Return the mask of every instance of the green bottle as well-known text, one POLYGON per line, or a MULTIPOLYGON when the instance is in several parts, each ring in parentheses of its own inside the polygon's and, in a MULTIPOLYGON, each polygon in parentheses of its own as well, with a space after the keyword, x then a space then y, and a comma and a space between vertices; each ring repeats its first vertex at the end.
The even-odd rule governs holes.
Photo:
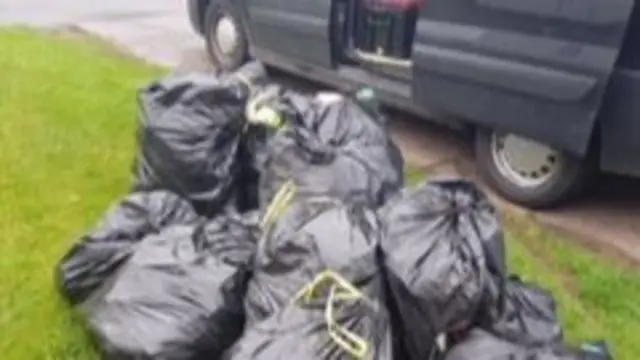
POLYGON ((375 113, 378 113, 380 109, 380 104, 379 99, 374 89, 370 87, 361 87, 360 89, 356 90, 355 94, 355 98, 360 105, 366 109, 375 113))

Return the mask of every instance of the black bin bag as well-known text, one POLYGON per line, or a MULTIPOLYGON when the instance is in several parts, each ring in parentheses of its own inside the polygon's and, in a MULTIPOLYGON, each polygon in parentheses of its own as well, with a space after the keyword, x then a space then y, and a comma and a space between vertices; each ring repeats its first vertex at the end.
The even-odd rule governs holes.
POLYGON ((562 342, 563 338, 562 328, 557 317, 555 301, 549 292, 533 284, 525 283, 513 275, 506 283, 504 301, 494 309, 488 311, 491 315, 487 324, 482 327, 495 335, 511 342, 529 346, 540 346, 557 344, 562 342))
POLYGON ((128 259, 135 250, 140 241, 149 234, 157 233, 167 226, 178 224, 192 224, 198 221, 198 217, 189 202, 172 193, 160 190, 147 193, 143 192, 130 194, 116 204, 106 213, 98 226, 80 239, 64 256, 59 263, 56 270, 57 282, 63 294, 73 305, 83 301, 117 271, 120 266, 128 259))
POLYGON ((583 352, 565 347, 559 344, 552 346, 541 347, 537 346, 525 346, 509 342, 499 338, 481 329, 472 329, 464 339, 449 350, 443 360, 589 360, 583 352))
POLYGON ((260 204, 268 204, 283 183, 291 180, 298 188, 300 193, 316 195, 328 195, 341 199, 363 198, 378 206, 403 187, 403 160, 399 150, 392 140, 384 117, 378 113, 366 109, 357 102, 348 97, 338 97, 334 100, 328 101, 291 92, 287 92, 280 101, 294 114, 287 117, 286 124, 270 141, 267 147, 260 185, 260 204))
POLYGON ((174 226, 145 238, 135 253, 110 283, 103 287, 77 308, 86 319, 89 330, 96 340, 104 359, 125 360, 163 359, 172 360, 195 359, 216 359, 239 338, 242 332, 244 317, 242 302, 249 273, 249 264, 255 250, 256 228, 241 217, 220 216, 213 220, 198 226, 174 226))
POLYGON ((412 359, 427 359, 433 351, 433 342, 438 335, 466 329, 474 323, 479 313, 485 306, 499 301, 505 270, 503 237, 495 211, 486 198, 473 184, 462 181, 441 181, 428 183, 418 188, 405 190, 398 196, 390 201, 381 211, 385 226, 385 232, 381 244, 385 267, 394 301, 399 311, 402 331, 405 335, 405 347, 412 359))
MULTIPOLYGON (((364 205, 348 203, 327 197, 294 197, 295 187, 288 183, 278 193, 263 217, 264 236, 259 243, 254 265, 255 269, 245 299, 245 306, 247 313, 247 322, 250 326, 274 314, 290 301, 299 290, 319 273, 326 270, 342 270, 349 264, 359 261, 365 261, 373 266, 377 260, 377 248, 380 237, 380 223, 375 212, 364 205)), ((385 292, 377 287, 384 285, 377 280, 369 282, 369 286, 362 290, 367 296, 369 291, 379 295, 385 292)))
POLYGON ((264 76, 264 69, 256 63, 250 63, 236 72, 217 75, 206 73, 195 73, 184 75, 174 75, 151 84, 138 93, 139 115, 139 125, 137 139, 139 151, 135 163, 136 180, 134 190, 168 189, 190 200, 200 214, 210 216, 220 211, 227 203, 234 192, 241 166, 239 159, 242 146, 241 139, 246 123, 244 116, 251 81, 264 76))
MULTIPOLYGON (((366 291, 367 295, 347 280, 347 278, 368 288, 370 282, 377 282, 379 278, 379 268, 369 259, 361 259, 349 265, 349 269, 343 272, 326 271, 318 274, 316 278, 294 295, 286 305, 264 320, 248 328, 244 335, 222 359, 227 360, 339 360, 393 360, 390 320, 384 305, 382 293, 377 293, 370 288, 366 291)), ((378 289, 377 283, 373 288, 378 289)))

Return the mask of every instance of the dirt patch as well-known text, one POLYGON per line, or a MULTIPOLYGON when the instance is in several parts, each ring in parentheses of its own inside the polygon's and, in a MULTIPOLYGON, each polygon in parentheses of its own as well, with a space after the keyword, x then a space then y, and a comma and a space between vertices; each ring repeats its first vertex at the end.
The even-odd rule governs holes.
POLYGON ((604 242, 602 240, 595 237, 584 235, 577 236, 575 233, 560 226, 543 222, 543 226, 560 237, 569 239, 583 248, 595 254, 608 258, 617 264, 630 269, 640 269, 640 259, 630 254, 625 252, 621 249, 604 242))

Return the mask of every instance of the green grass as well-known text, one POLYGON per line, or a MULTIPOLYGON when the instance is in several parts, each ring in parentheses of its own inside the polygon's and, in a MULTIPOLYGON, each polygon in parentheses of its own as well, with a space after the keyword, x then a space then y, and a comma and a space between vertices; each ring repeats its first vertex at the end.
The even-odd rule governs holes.
MULTIPOLYGON (((0 67, 3 71, 0 94, 0 261, 0 351, 3 360, 86 360, 97 359, 80 324, 57 294, 52 279, 52 270, 73 239, 94 223, 109 204, 125 192, 129 184, 135 125, 135 89, 161 74, 161 70, 117 54, 101 43, 82 38, 38 33, 26 30, 0 30, 0 67)), ((576 342, 584 339, 607 338, 612 344, 618 359, 634 360, 640 352, 640 309, 640 276, 637 271, 622 268, 544 232, 527 220, 507 218, 509 260, 513 271, 552 290, 557 298, 569 341, 576 342)), ((417 171, 408 171, 408 182, 415 183, 423 176, 417 171)))
POLYGON ((59 359, 64 360, 97 358, 88 345, 82 328, 75 323, 66 306, 57 295, 52 282, 52 268, 76 236, 94 222, 111 201, 125 192, 128 186, 134 139, 136 89, 159 74, 159 70, 115 53, 102 43, 68 35, 37 34, 31 30, 0 30, 0 67, 2 71, 0 93, 0 255, 0 352, 5 360, 59 359))
POLYGON ((425 177, 424 173, 415 169, 409 168, 408 167, 404 173, 405 175, 405 185, 409 187, 418 186, 424 181, 425 177))
POLYGON ((601 257, 568 241, 543 230, 526 219, 505 215, 505 221, 508 237, 507 241, 511 270, 522 275, 525 279, 537 282, 552 291, 558 303, 560 315, 564 325, 568 342, 576 344, 589 339, 607 339, 617 360, 636 360, 640 351, 640 274, 638 269, 616 264, 614 260, 601 257))

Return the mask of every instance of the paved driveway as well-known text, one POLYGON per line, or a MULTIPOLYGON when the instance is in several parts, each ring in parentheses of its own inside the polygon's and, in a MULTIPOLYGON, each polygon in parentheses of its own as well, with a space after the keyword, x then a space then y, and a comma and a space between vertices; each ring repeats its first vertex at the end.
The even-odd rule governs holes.
POLYGON ((130 16, 134 14, 143 15, 170 13, 174 13, 178 10, 184 8, 183 1, 175 0, 113 0, 99 1, 77 0, 1 0, 0 5, 0 23, 26 23, 45 26, 78 21, 83 19, 130 16))
MULTIPOLYGON (((149 61, 171 67, 186 69, 200 68, 208 66, 203 50, 202 40, 192 33, 187 20, 185 2, 179 0, 0 0, 0 24, 27 24, 35 26, 75 26, 99 35, 149 61)), ((599 249, 628 257, 640 263, 640 182, 611 178, 606 178, 602 184, 583 200, 557 211, 531 214, 544 223, 594 244, 599 249)), ((431 173, 455 173, 474 178, 474 170, 468 144, 457 135, 401 114, 393 114, 394 133, 402 148, 408 161, 427 169, 431 173)))
POLYGON ((192 58, 202 58, 202 41, 191 31, 186 14, 186 2, 182 0, 0 0, 0 24, 25 24, 45 27, 74 26, 97 34, 109 40, 141 57, 166 66, 175 66, 192 58))

